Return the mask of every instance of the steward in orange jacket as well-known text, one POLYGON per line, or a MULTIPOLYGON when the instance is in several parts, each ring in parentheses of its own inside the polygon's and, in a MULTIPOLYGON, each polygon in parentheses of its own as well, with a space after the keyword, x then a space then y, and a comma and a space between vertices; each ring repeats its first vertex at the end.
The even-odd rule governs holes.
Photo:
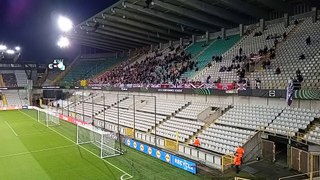
POLYGON ((199 141, 198 137, 196 137, 193 144, 195 145, 193 146, 200 147, 200 139, 199 141))

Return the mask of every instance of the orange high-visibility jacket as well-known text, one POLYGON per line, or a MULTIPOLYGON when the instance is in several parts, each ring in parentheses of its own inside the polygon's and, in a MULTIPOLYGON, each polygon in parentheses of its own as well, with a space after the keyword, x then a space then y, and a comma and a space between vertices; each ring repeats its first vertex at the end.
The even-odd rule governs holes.
POLYGON ((236 151, 237 157, 238 155, 241 159, 243 157, 244 153, 244 149, 242 147, 238 147, 236 151))
POLYGON ((234 165, 240 165, 241 163, 241 157, 237 156, 235 156, 234 159, 234 165))
POLYGON ((200 140, 199 139, 195 139, 194 143, 194 147, 195 146, 199 147, 200 145, 200 140))

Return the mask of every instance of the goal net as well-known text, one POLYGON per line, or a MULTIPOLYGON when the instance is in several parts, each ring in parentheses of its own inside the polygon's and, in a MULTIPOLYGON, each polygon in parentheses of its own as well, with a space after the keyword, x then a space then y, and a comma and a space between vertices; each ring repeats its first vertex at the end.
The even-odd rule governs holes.
POLYGON ((49 110, 43 110, 45 109, 41 110, 39 108, 37 115, 38 122, 45 124, 47 127, 60 125, 60 121, 58 116, 58 112, 49 110))
POLYGON ((114 156, 121 155, 121 151, 117 150, 116 147, 116 138, 114 134, 110 132, 106 132, 96 127, 89 125, 77 125, 77 144, 79 145, 83 145, 91 151, 93 152, 101 158, 105 158, 114 156))

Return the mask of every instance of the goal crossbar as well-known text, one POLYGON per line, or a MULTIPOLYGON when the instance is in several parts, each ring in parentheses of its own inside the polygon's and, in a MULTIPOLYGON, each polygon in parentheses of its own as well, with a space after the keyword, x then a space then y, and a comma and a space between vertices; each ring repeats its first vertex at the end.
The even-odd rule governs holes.
POLYGON ((119 150, 115 148, 115 138, 113 134, 109 132, 103 131, 102 129, 95 127, 91 125, 86 125, 78 124, 77 127, 77 144, 79 145, 90 144, 94 146, 99 149, 99 153, 101 158, 105 158, 115 156, 116 156, 123 154, 119 150))

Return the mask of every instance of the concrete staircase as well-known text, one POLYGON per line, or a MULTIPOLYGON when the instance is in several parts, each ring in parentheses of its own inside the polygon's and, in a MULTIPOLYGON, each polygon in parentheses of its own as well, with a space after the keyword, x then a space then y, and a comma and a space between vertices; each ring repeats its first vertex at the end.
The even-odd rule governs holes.
POLYGON ((219 108, 217 108, 213 110, 217 110, 215 111, 217 112, 211 115, 205 120, 204 119, 205 125, 200 128, 202 129, 200 129, 192 136, 187 140, 186 141, 184 144, 192 144, 194 139, 205 130, 209 127, 210 127, 211 124, 215 123, 215 122, 222 114, 222 110, 219 108))
POLYGON ((152 133, 152 131, 153 131, 157 128, 162 124, 170 119, 170 118, 175 117, 176 113, 177 114, 187 107, 192 103, 190 102, 189 102, 185 104, 184 105, 169 116, 168 116, 157 124, 156 126, 151 128, 151 129, 148 130, 148 133, 152 133))

